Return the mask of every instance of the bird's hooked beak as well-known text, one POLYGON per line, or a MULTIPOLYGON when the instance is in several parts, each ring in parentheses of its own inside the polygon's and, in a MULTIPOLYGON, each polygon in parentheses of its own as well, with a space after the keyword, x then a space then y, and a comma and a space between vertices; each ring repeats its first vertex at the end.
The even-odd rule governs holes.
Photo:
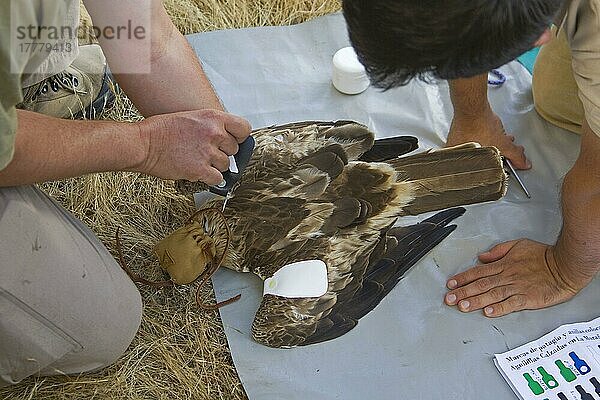
POLYGON ((208 235, 201 224, 196 220, 192 220, 183 227, 178 229, 161 241, 155 246, 154 251, 158 257, 161 267, 168 272, 173 282, 180 285, 189 284, 195 281, 206 271, 207 267, 213 260, 217 252, 215 242, 212 237, 208 235))

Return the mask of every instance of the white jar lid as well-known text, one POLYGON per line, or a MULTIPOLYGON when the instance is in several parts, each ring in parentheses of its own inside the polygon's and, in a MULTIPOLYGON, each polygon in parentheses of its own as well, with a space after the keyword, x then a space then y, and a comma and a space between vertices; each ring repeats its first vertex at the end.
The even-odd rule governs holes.
POLYGON ((364 67, 359 61, 353 47, 345 47, 336 52, 333 58, 333 63, 332 81, 335 88, 345 94, 357 94, 362 92, 368 88, 370 82, 364 67))

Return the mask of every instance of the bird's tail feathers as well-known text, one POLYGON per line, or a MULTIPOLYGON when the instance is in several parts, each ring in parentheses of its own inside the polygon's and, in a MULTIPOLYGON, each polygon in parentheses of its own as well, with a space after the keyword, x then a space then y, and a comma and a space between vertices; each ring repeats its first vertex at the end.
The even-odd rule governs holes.
POLYGON ((497 200, 504 196, 507 186, 507 176, 504 170, 500 152, 494 147, 483 147, 461 146, 456 148, 451 148, 417 154, 388 161, 398 172, 398 179, 412 184, 414 188, 414 200, 403 209, 404 214, 414 215, 458 206, 497 200))

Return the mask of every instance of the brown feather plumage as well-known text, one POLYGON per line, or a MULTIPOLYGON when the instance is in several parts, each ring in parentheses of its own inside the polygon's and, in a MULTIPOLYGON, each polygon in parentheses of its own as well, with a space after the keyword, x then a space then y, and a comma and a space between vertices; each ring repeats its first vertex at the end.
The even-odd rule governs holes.
MULTIPOLYGON (((459 210, 441 213, 421 224, 405 228, 391 228, 399 216, 441 209, 458 205, 498 199, 505 193, 506 178, 498 151, 493 148, 465 147, 378 162, 357 161, 373 147, 374 135, 364 126, 346 121, 297 123, 262 129, 253 133, 256 143, 254 154, 225 211, 232 237, 223 266, 242 272, 253 272, 263 279, 269 278, 284 265, 302 260, 319 259, 324 261, 328 270, 328 288, 326 294, 318 298, 290 299, 265 294, 251 329, 255 340, 272 347, 290 347, 318 342, 338 337, 354 327, 360 317, 370 311, 396 283, 406 270, 454 229, 447 223, 464 212, 459 210)), ((380 145, 374 153, 365 155, 365 159, 377 159, 382 154, 395 154, 380 145)), ((198 188, 189 183, 177 183, 181 189, 190 191, 198 188)), ((403 142, 410 149, 415 148, 411 138, 403 142)))

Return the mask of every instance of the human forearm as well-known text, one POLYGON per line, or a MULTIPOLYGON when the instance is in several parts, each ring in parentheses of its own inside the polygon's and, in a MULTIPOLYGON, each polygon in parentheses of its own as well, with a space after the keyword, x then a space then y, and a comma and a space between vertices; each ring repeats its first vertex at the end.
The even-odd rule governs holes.
POLYGON ((517 169, 529 169, 531 165, 526 158, 523 147, 514 143, 514 136, 506 134, 501 120, 492 110, 487 97, 487 73, 472 78, 460 79, 450 81, 450 94, 454 109, 454 115, 447 139, 446 146, 453 146, 468 142, 477 142, 484 145, 497 147, 505 157, 509 159, 517 169))
POLYGON ((572 169, 564 179, 562 194, 563 228, 553 251, 557 265, 563 266, 558 272, 568 285, 580 288, 589 282, 600 269, 600 213, 597 212, 600 208, 600 140, 585 124, 582 139, 580 156, 572 169))
POLYGON ((450 93, 451 100, 453 105, 455 118, 481 118, 486 112, 491 112, 491 108, 487 96, 487 73, 470 78, 458 79, 449 81, 450 93))
POLYGON ((7 167, 0 171, 0 187, 22 185, 77 176, 87 173, 133 169, 144 160, 145 149, 139 135, 139 128, 133 124, 104 121, 75 121, 58 119, 26 111, 18 111, 18 128, 13 159, 7 167))
POLYGON ((140 111, 144 116, 200 109, 209 109, 224 110, 220 102, 205 74, 197 57, 185 38, 173 25, 165 14, 166 21, 161 21, 163 33, 152 42, 162 40, 163 42, 153 53, 151 61, 151 74, 117 75, 116 77, 119 83, 140 111))
MULTIPOLYGON (((600 269, 600 213, 600 193, 583 198, 577 199, 563 195, 563 228, 553 251, 557 264, 564 267, 557 270, 562 280, 577 291, 589 283, 600 269)), ((570 190, 571 184, 565 182, 563 190, 570 190)))
POLYGON ((160 0, 142 0, 132 3, 119 0, 85 0, 95 24, 101 27, 125 25, 131 23, 145 28, 144 35, 149 41, 100 38, 100 42, 118 82, 144 116, 148 116, 173 112, 207 109, 224 110, 205 74, 197 57, 185 38, 175 27, 166 13, 160 0), (147 69, 149 73, 135 73, 141 69, 147 69), (149 53, 143 51, 147 47, 152 48, 149 53))
POLYGON ((89 121, 63 120, 25 111, 18 111, 18 128, 13 159, 7 167, 0 171, 0 186, 22 185, 77 176, 88 173, 111 171, 134 171, 166 179, 186 179, 192 181, 200 181, 213 185, 222 181, 221 172, 229 168, 229 156, 238 152, 238 143, 243 142, 251 132, 250 124, 242 118, 216 110, 195 110, 195 111, 164 114, 150 117, 138 123, 128 123, 109 121, 89 121))

